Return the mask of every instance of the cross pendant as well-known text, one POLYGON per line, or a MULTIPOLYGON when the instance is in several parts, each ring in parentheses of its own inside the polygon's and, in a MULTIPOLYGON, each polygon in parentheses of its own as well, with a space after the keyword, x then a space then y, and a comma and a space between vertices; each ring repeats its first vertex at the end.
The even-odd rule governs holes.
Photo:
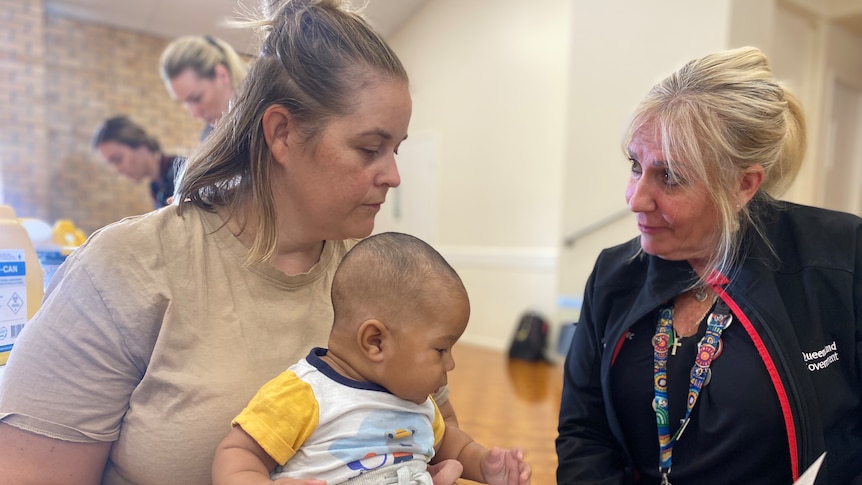
POLYGON ((677 349, 682 346, 681 338, 678 337, 674 332, 673 338, 674 336, 673 342, 671 345, 672 349, 671 350, 671 355, 675 357, 677 349))

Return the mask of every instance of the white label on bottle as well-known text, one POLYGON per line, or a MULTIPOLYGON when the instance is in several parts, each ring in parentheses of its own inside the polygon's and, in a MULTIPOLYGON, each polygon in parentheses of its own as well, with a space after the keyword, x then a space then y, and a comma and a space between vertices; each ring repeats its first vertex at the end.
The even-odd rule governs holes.
POLYGON ((16 338, 24 328, 28 316, 27 299, 26 270, 25 253, 23 249, 0 249, 0 352, 5 352, 11 349, 16 338))

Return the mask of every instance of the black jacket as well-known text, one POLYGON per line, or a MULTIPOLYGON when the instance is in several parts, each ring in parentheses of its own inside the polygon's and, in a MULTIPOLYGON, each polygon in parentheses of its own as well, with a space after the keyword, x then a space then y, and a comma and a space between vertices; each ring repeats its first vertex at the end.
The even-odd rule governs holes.
POLYGON ((171 155, 162 155, 160 162, 160 180, 151 182, 150 187, 154 202, 154 207, 157 209, 168 205, 168 199, 174 196, 175 188, 177 177, 181 170, 185 161, 183 157, 171 155))
MULTIPOLYGON (((761 237, 751 234, 744 238, 745 258, 729 282, 715 287, 754 342, 771 376, 782 409, 794 478, 803 471, 826 449, 829 453, 817 484, 862 484, 862 219, 852 215, 786 203, 777 206, 760 203, 754 206, 772 250, 761 237)), ((602 251, 587 284, 579 323, 566 361, 557 446, 559 484, 631 484, 635 473, 613 405, 610 389, 610 369, 613 364, 614 351, 631 325, 684 290, 691 282, 692 269, 687 262, 669 261, 640 253, 639 239, 602 251)))

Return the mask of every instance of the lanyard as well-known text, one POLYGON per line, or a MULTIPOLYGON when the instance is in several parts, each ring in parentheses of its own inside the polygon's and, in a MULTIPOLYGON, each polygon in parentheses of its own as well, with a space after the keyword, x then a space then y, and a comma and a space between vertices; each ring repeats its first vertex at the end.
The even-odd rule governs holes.
POLYGON ((691 412, 698 398, 708 374, 711 363, 720 344, 721 332, 730 325, 732 318, 728 306, 720 299, 715 309, 708 317, 706 333, 699 343, 696 358, 690 374, 690 384, 687 398, 685 418, 677 431, 671 437, 669 429, 669 416, 667 386, 667 364, 673 321, 673 307, 661 308, 655 335, 653 339, 654 353, 654 399, 653 404, 656 415, 660 453, 659 471, 662 478, 661 485, 669 485, 668 476, 671 470, 673 445, 680 438, 689 422, 691 412))

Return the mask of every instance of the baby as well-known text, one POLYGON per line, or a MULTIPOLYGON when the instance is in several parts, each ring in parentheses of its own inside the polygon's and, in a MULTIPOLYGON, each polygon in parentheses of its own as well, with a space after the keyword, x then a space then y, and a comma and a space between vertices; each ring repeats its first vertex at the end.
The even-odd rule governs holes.
POLYGON ((333 324, 327 349, 315 348, 307 356, 261 388, 246 408, 233 421, 234 426, 216 450, 213 468, 214 485, 300 482, 279 479, 305 479, 307 484, 349 484, 450 485, 460 477, 491 484, 530 484, 531 469, 520 450, 486 449, 457 427, 446 425, 432 396, 447 384, 447 373, 455 367, 451 350, 466 328, 470 311, 466 290, 454 269, 427 243, 406 234, 384 233, 361 240, 344 258, 334 276, 332 286, 333 324), (429 474, 427 464, 433 460, 434 477, 429 474))

